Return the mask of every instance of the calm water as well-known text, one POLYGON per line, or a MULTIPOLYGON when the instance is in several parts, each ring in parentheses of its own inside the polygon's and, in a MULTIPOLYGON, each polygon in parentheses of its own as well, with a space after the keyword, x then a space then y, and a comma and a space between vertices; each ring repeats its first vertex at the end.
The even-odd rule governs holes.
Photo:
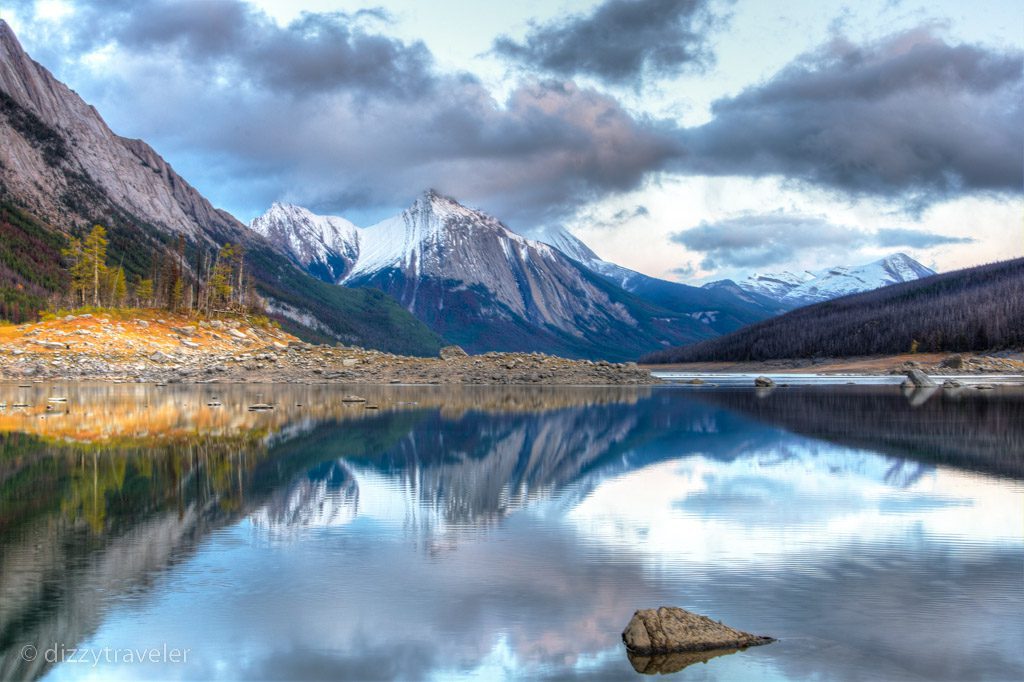
POLYGON ((376 679, 627 678, 637 676, 619 637, 635 608, 676 604, 746 630, 779 638, 778 643, 696 663, 675 674, 685 680, 1024 679, 1024 388, 914 394, 890 386, 754 389, 640 388, 636 389, 56 386, 0 386, 0 626, 0 679, 376 679), (380 410, 340 403, 350 391, 367 396, 380 410), (273 412, 248 412, 253 402, 274 402, 273 412), (127 663, 129 649, 151 658, 127 663))

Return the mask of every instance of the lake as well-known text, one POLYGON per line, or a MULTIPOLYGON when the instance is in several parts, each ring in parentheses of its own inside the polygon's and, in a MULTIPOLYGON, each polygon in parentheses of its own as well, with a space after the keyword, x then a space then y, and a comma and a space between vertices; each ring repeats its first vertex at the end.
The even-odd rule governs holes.
POLYGON ((620 679, 638 676, 619 636, 636 608, 677 605, 750 632, 779 638, 773 644, 693 663, 674 674, 684 680, 1024 680, 1024 388, 915 392, 892 386, 803 386, 766 390, 670 386, 631 388, 54 385, 0 387, 0 679, 101 680, 192 679, 620 679), (341 400, 356 392, 378 409, 341 400), (273 410, 250 411, 253 403, 273 403, 273 410))

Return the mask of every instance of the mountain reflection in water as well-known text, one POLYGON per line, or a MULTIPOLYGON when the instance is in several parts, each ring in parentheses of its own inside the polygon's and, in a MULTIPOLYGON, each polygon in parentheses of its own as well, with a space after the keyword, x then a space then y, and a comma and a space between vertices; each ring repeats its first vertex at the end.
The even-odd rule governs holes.
POLYGON ((1024 673, 1022 608, 1024 392, 1010 388, 914 401, 892 387, 715 391, 672 388, 553 388, 252 386, 41 386, 0 388, 0 402, 32 405, 0 412, 0 678, 78 679, 96 672, 84 666, 22 660, 23 646, 113 647, 169 645, 191 648, 189 664, 108 666, 103 679, 180 678, 362 679, 479 676, 567 677, 634 674, 618 636, 635 608, 675 603, 744 629, 780 637, 778 644, 710 660, 700 673, 711 678, 1011 679, 1024 673), (382 407, 376 412, 340 400, 355 391, 382 407), (249 412, 255 401, 275 403, 273 412, 249 412), (47 411, 49 395, 69 398, 47 411))

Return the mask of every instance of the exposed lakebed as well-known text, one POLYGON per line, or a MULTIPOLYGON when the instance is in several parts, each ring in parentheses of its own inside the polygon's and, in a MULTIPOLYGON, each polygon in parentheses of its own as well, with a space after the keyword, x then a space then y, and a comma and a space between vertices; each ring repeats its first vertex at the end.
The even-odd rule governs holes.
POLYGON ((0 562, 0 678, 101 679, 353 679, 622 677, 636 674, 619 636, 635 609, 674 604, 779 641, 682 669, 684 679, 1012 679, 1024 676, 1024 587, 1024 389, 1004 385, 992 391, 937 391, 920 401, 893 386, 794 387, 772 391, 675 387, 484 387, 92 385, 0 385, 0 562), (103 665, 23 659, 25 645, 43 652, 55 644, 86 650, 168 646, 189 650, 187 662, 103 665), (341 401, 355 391, 380 409, 341 401), (274 406, 269 411, 248 411, 255 402, 274 406))

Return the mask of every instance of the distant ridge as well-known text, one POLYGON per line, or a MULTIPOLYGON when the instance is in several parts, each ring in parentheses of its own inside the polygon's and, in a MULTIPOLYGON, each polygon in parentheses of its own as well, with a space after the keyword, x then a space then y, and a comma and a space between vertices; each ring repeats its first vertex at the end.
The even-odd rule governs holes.
POLYGON ((737 287, 751 294, 763 296, 789 309, 918 279, 935 275, 935 271, 903 253, 895 253, 881 259, 862 265, 853 266, 839 265, 815 271, 768 273, 756 273, 740 281, 724 280, 707 284, 705 288, 717 290, 729 285, 737 287))
POLYGON ((720 338, 649 354, 642 361, 656 363, 715 361, 755 361, 772 359, 894 354, 910 352, 987 350, 1024 347, 1024 257, 947 273, 812 305, 748 327, 720 338))

